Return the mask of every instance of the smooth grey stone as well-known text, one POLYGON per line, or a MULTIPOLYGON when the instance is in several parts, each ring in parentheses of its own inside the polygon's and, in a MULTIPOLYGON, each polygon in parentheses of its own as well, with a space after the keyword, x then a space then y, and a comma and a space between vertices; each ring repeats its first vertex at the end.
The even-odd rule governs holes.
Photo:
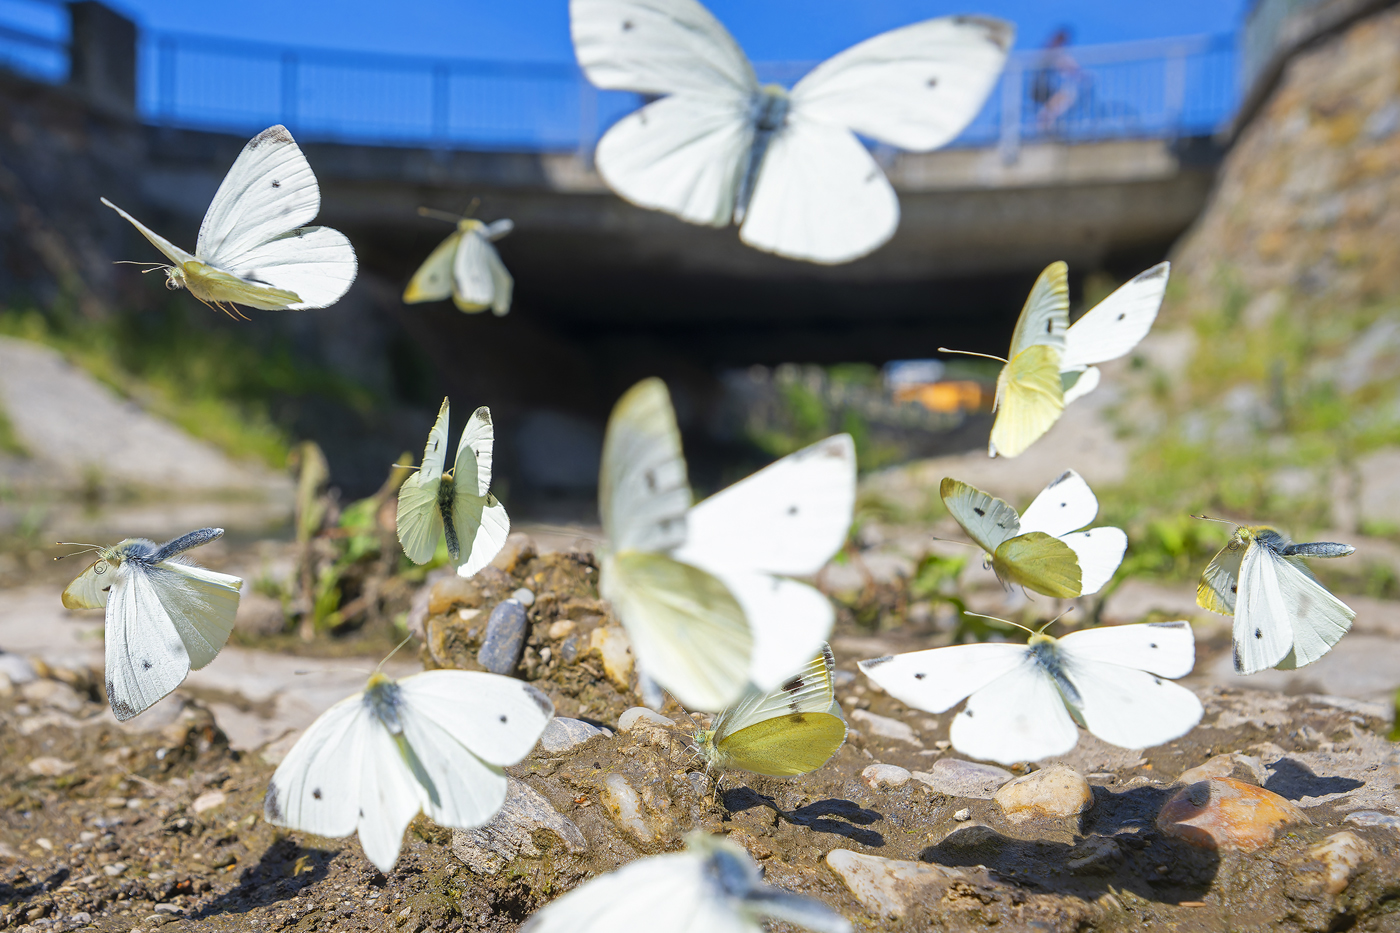
POLYGON ((497 674, 508 675, 514 670, 522 655, 529 626, 524 606, 518 600, 506 599, 499 603, 493 610, 487 623, 485 637, 478 655, 478 662, 487 670, 497 674))
POLYGON ((18 655, 0 652, 0 672, 8 676, 11 682, 16 685, 26 684, 36 679, 36 674, 28 661, 18 655))
POLYGON ((927 772, 914 772, 912 776, 936 791, 950 796, 977 799, 991 799, 997 790, 1014 777, 1013 773, 997 767, 950 758, 944 758, 933 763, 927 772))
POLYGON ((540 736, 539 744, 545 752, 556 754, 565 752, 598 736, 607 736, 607 732, 587 722, 578 719, 557 717, 550 720, 540 736))
POLYGON ((575 634, 567 637, 560 646, 560 655, 565 663, 571 663, 577 659, 579 652, 580 641, 579 636, 575 634))

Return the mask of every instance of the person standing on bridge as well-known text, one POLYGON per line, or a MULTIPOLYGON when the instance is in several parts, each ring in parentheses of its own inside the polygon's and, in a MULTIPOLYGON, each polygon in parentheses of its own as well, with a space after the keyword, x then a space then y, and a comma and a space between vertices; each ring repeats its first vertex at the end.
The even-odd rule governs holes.
POLYGON ((1032 73, 1030 95, 1039 109, 1038 123, 1041 133, 1048 133, 1054 130, 1059 121, 1079 99, 1080 87, 1087 77, 1068 49, 1072 39, 1072 30, 1066 25, 1056 30, 1045 44, 1039 65, 1032 73))

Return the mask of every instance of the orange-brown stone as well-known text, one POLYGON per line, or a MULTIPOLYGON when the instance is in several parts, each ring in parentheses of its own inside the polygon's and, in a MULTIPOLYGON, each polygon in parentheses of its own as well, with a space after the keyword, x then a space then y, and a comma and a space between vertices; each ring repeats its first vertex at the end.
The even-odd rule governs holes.
POLYGON ((1158 828, 1165 834, 1202 848, 1217 850, 1253 851, 1272 843, 1279 829, 1289 824, 1308 822, 1306 815, 1288 800, 1266 789, 1233 778, 1217 777, 1196 782, 1181 789, 1167 801, 1157 819, 1158 828))

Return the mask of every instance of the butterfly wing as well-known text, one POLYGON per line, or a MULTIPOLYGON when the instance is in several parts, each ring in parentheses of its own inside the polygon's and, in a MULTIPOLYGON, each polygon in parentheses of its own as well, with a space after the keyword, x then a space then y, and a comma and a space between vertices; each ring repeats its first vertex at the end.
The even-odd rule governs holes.
POLYGON ((241 252, 209 262, 245 283, 243 290, 233 285, 234 293, 214 297, 268 310, 303 310, 327 307, 340 299, 353 283, 357 273, 357 259, 348 238, 339 231, 323 226, 297 227, 241 252), (277 292, 293 294, 297 300, 289 301, 277 292))
POLYGON ((495 285, 490 265, 490 257, 495 251, 483 234, 485 226, 477 221, 466 221, 467 228, 463 233, 459 246, 453 261, 453 298, 458 309, 467 312, 478 312, 492 306, 496 300, 495 285))
POLYGON ((190 659, 179 632, 163 605, 152 577, 163 572, 128 560, 118 569, 107 606, 105 658, 107 695, 117 720, 127 722, 181 685, 190 670, 190 659))
POLYGON ((948 511, 970 537, 990 555, 1005 541, 1019 534, 1019 518, 1014 508, 1004 501, 996 498, 966 483, 945 476, 940 485, 940 496, 948 511))
POLYGON ((633 550, 605 556, 600 581, 600 593, 612 604, 627 629, 639 666, 683 705, 699 710, 721 710, 739 698, 747 684, 755 642, 743 609, 720 580, 705 571, 662 555, 633 550))
POLYGON ((1065 338, 1065 349, 1060 362, 1062 371, 1082 370, 1093 364, 1115 359, 1129 352, 1146 336, 1155 320, 1164 296, 1171 264, 1163 262, 1134 277, 1085 314, 1068 329, 1065 338))
POLYGON ((725 740, 719 741, 716 756, 716 766, 726 770, 742 770, 771 776, 786 777, 801 775, 821 768, 839 749, 846 739, 847 727, 844 719, 825 711, 802 713, 788 713, 767 719, 737 731, 725 740))
POLYGON ((500 551, 509 535, 510 523, 505 509, 493 495, 477 496, 459 488, 454 496, 452 510, 453 522, 461 548, 457 571, 460 576, 471 577, 487 565, 500 551))
POLYGON ((739 604, 748 622, 753 644, 748 671, 749 682, 761 690, 775 689, 817 651, 828 637, 834 622, 834 611, 828 598, 818 590, 803 583, 767 574, 700 566, 718 579, 739 604))
POLYGON ((1098 510, 1098 503, 1093 491, 1075 470, 1066 470, 1040 493, 1020 517, 1020 529, 1022 533, 1038 531, 1057 537, 1084 527, 1094 520, 1098 510))
POLYGON ((487 495, 491 483, 494 442, 493 422, 489 408, 483 405, 473 413, 459 440, 459 444, 454 464, 454 480, 457 488, 483 497, 487 495))
POLYGON ((134 226, 150 242, 164 255, 177 266, 183 267, 184 263, 196 260, 193 255, 179 248, 144 225, 104 197, 100 201, 115 211, 134 226))
POLYGON ((632 91, 653 95, 686 94, 697 96, 723 96, 743 100, 758 87, 757 80, 744 52, 720 22, 696 0, 571 0, 569 7, 571 33, 578 62, 591 82, 600 88, 632 91))
POLYGON ((496 249, 488 243, 487 261, 493 284, 494 299, 491 306, 493 314, 498 317, 506 315, 510 309, 513 296, 513 278, 507 270, 496 249))
POLYGON ((1081 595, 1083 576, 1076 553, 1064 540, 1036 531, 1007 540, 992 553, 992 566, 999 578, 1008 583, 1018 584, 1039 593, 1058 598, 1071 598, 1081 595))
POLYGON ((453 232, 437 246, 412 277, 402 296, 404 303, 417 303, 441 300, 451 296, 453 287, 453 262, 464 233, 459 230, 453 232))
POLYGON ((1235 537, 1219 551, 1203 573, 1197 588, 1197 604, 1203 608, 1224 615, 1234 615, 1236 606, 1239 576, 1245 549, 1235 537))
POLYGON ((833 436, 789 455, 695 505, 687 513, 687 538, 675 553, 676 559, 707 565, 720 564, 800 577, 815 573, 843 547, 852 519, 856 490, 856 463, 854 443, 848 434, 833 436))
POLYGON ((1057 641, 1061 654, 1077 661, 1109 663, 1136 669, 1172 679, 1184 677, 1192 671, 1195 661, 1195 636, 1187 621, 1104 626, 1094 627, 1069 634, 1057 641))
POLYGON ((1064 406, 1064 393, 1058 365, 1058 352, 1053 347, 1035 344, 1014 355, 999 375, 995 403, 997 413, 989 441, 989 455, 1012 457, 1019 456, 1052 427, 1062 414, 1064 406))
POLYGON ((680 435, 665 383, 652 377, 632 387, 616 404, 607 426, 600 472, 599 503, 604 531, 613 549, 619 553, 628 550, 666 552, 684 543, 687 534, 686 513, 692 503, 680 435))
POLYGON ((365 754, 364 739, 369 730, 382 727, 374 721, 362 694, 358 693, 335 704, 309 726, 277 768, 269 784, 264 803, 264 815, 269 823, 332 838, 345 836, 355 831, 359 819, 361 763, 365 754))
POLYGON ((177 630, 187 652, 191 669, 201 669, 214 659, 226 642, 233 629, 243 583, 241 578, 173 560, 167 560, 158 565, 150 576, 160 602, 177 630))
POLYGON ((388 875, 397 860, 406 828, 416 814, 429 805, 428 792, 419 778, 423 766, 405 735, 393 735, 376 716, 362 732, 363 752, 359 758, 359 810, 356 828, 364 855, 383 873, 388 875))
POLYGON ((994 643, 944 647, 861 661, 858 665, 867 676, 893 697, 911 707, 934 713, 944 712, 964 699, 1021 666, 1026 657, 1026 647, 1022 645, 994 643))
POLYGON ((773 136, 764 157, 752 198, 745 211, 739 237, 745 244, 786 257, 824 264, 846 263, 872 252, 891 238, 899 224, 899 202, 892 186, 865 146, 846 128, 808 119, 795 107, 790 111, 785 125, 773 136))
POLYGON ((1036 663, 1022 645, 1020 663, 1000 677, 973 693, 962 712, 955 716, 950 727, 949 738, 954 748, 972 758, 1010 764, 1021 761, 1033 761, 1066 753, 1077 744, 1078 731, 1052 678, 1036 663))
POLYGON ((1233 631, 1235 670, 1240 673, 1251 674, 1273 667, 1283 661, 1293 648, 1292 613, 1280 586, 1280 566, 1287 562, 1268 548, 1251 542, 1242 560, 1233 631))
POLYGON ((951 142, 979 112, 1003 67, 1014 36, 1014 26, 1004 21, 972 15, 933 19, 886 32, 858 44, 819 64, 792 89, 792 109, 803 117, 846 128, 903 149, 926 152, 951 142))
POLYGON ((1048 265, 1038 277, 1018 319, 1013 335, 1008 359, 1013 360, 1026 349, 1033 346, 1044 346, 1056 350, 1056 360, 1065 348, 1065 335, 1068 328, 1069 293, 1068 288, 1067 264, 1061 261, 1048 265))
POLYGON ((715 741, 721 741, 730 735, 769 719, 793 713, 824 712, 828 711, 834 698, 834 658, 829 647, 823 644, 820 652, 802 668, 789 676, 781 686, 771 691, 751 689, 735 704, 725 709, 715 718, 712 729, 715 741))
POLYGON ((1310 664, 1325 655, 1350 629, 1356 613, 1319 583, 1297 558, 1277 557, 1275 561, 1281 595, 1291 614, 1293 650, 1279 666, 1283 669, 1292 669, 1310 664))
POLYGON ((1095 390, 1101 381, 1101 372, 1097 367, 1091 366, 1081 371, 1061 372, 1062 386, 1064 396, 1063 401, 1065 406, 1095 390))
POLYGON ((116 577, 117 565, 104 559, 99 559, 72 581, 62 594, 62 603, 65 608, 72 610, 104 608, 107 604, 111 586, 116 577))
POLYGON ((762 927, 737 915, 727 897, 717 892, 714 878, 706 870, 709 861, 689 852, 637 859, 612 872, 595 877, 537 911, 521 928, 521 933, 614 933, 637 930, 671 930, 689 933, 755 933, 762 927))
MULTIPOLYGON (((1060 653, 1065 674, 1078 692, 1078 702, 1074 704, 1089 731, 1110 744, 1132 749, 1155 747, 1185 735, 1199 722, 1203 714, 1202 702, 1191 691, 1163 677, 1130 666, 1079 657, 1066 648, 1060 653)), ((1135 646, 1129 646, 1129 657, 1134 652, 1135 646)))
POLYGON ((438 497, 446 459, 449 423, 449 400, 445 398, 428 438, 419 470, 406 479, 399 489, 396 523, 398 537, 406 555, 417 564, 424 564, 433 558, 439 538, 444 534, 443 520, 438 506, 438 497))
POLYGON ((230 263, 241 258, 251 250, 310 222, 319 211, 320 195, 318 183, 307 161, 285 126, 275 125, 261 132, 247 143, 219 187, 202 222, 196 249, 196 257, 231 273, 230 263))
POLYGON ((1080 597, 1095 594, 1110 581, 1122 562, 1128 542, 1125 531, 1109 525, 1080 532, 1063 535, 1059 539, 1073 550, 1080 572, 1080 597))

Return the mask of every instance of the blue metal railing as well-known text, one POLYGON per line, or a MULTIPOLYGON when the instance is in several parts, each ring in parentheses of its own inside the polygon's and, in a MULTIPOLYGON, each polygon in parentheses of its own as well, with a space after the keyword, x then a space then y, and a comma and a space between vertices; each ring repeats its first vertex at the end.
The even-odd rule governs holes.
POLYGON ((46 82, 59 83, 67 79, 69 68, 68 44, 69 34, 69 19, 66 6, 61 0, 0 0, 0 68, 46 82))
MULTIPOLYGON (((158 31, 142 31, 138 53, 138 111, 144 120, 158 125, 249 134, 274 123, 285 123, 302 139, 448 148, 588 152, 609 125, 644 102, 637 94, 595 90, 572 63, 528 63, 441 59, 299 48, 158 31)), ((1067 49, 1055 60, 1036 50, 1013 53, 997 89, 955 146, 1000 146, 1009 159, 1027 142, 1049 139, 1077 142, 1123 138, 1209 135, 1225 123, 1240 100, 1233 36, 1203 36, 1067 49)), ((55 82, 67 75, 66 29, 37 30, 9 15, 14 8, 63 13, 56 0, 0 0, 0 63, 55 82)), ((756 65, 761 79, 791 85, 815 63, 771 62, 756 65)))

